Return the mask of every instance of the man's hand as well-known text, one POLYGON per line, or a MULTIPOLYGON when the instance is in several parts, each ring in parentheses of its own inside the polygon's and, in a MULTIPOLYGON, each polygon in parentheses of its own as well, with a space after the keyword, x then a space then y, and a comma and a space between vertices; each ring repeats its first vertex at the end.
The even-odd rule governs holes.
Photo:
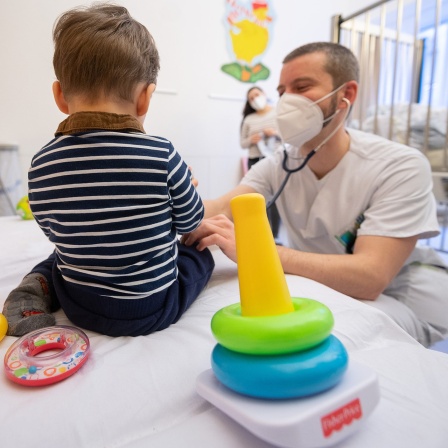
POLYGON ((236 247, 234 229, 234 223, 224 215, 220 214, 203 220, 199 227, 192 232, 182 237, 181 242, 186 245, 190 246, 197 242, 197 249, 201 251, 210 246, 217 245, 228 258, 235 262, 236 262, 236 247))
POLYGON ((198 180, 194 177, 193 170, 191 166, 188 166, 188 168, 190 172, 190 179, 192 184, 196 189, 198 185, 198 180))

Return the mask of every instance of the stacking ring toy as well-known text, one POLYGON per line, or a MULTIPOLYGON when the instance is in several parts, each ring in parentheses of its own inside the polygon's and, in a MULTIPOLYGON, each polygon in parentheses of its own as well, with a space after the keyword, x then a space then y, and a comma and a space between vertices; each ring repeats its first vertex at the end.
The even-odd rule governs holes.
POLYGON ((212 368, 215 375, 221 383, 238 393, 258 398, 269 399, 279 399, 298 398, 316 394, 329 389, 339 383, 348 366, 348 355, 344 346, 335 336, 331 335, 321 344, 311 349, 293 354, 264 356, 248 355, 235 352, 217 344, 212 353, 212 368))
POLYGON ((4 362, 6 377, 15 382, 27 386, 41 386, 51 384, 65 379, 73 374, 84 364, 88 357, 90 348, 89 340, 86 334, 78 328, 69 326, 53 326, 34 331, 17 340, 8 350, 5 355, 4 362), (42 354, 50 350, 48 356, 42 354))
POLYGON ((292 298, 294 311, 289 313, 270 316, 241 316, 241 307, 239 303, 222 308, 213 316, 211 324, 212 331, 217 341, 227 349, 242 353, 261 355, 286 354, 308 349, 321 343, 330 335, 334 322, 333 315, 327 306, 320 302, 311 299, 299 298, 292 298))

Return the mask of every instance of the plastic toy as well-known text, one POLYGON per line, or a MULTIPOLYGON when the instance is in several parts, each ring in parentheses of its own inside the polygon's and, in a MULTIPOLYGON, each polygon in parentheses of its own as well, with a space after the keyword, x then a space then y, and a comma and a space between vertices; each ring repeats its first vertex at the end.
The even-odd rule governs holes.
POLYGON ((0 341, 3 339, 7 332, 8 327, 8 323, 7 320, 4 315, 0 313, 0 341))
POLYGON ((294 308, 269 224, 267 218, 264 198, 259 194, 246 194, 233 198, 230 204, 235 225, 239 287, 240 291, 241 312, 242 316, 273 316, 293 312, 294 308))
POLYGON ((212 356, 212 368, 215 375, 222 384, 239 393, 254 397, 274 399, 309 396, 329 389, 338 384, 347 368, 347 354, 340 341, 335 336, 330 336, 323 343, 305 351, 301 351, 285 356, 248 356, 238 352, 229 350, 218 344, 214 348, 212 356))
POLYGON ((294 311, 285 314, 270 316, 242 316, 240 304, 231 305, 220 310, 213 316, 211 324, 212 332, 219 343, 228 349, 249 354, 284 354, 307 349, 321 343, 330 335, 334 322, 332 313, 326 306, 319 302, 310 299, 292 298, 294 311))
POLYGON ((29 220, 34 219, 33 215, 31 211, 29 203, 28 196, 25 196, 21 198, 17 204, 16 209, 17 214, 23 219, 25 220, 29 220))
POLYGON ((330 446, 340 441, 356 430, 376 406, 379 400, 378 380, 375 373, 353 362, 348 365, 348 354, 340 340, 331 334, 334 322, 331 311, 323 303, 307 298, 291 298, 267 217, 264 197, 258 194, 246 194, 234 198, 230 203, 235 225, 240 302, 223 308, 214 315, 211 323, 212 331, 218 343, 212 352, 211 361, 212 368, 199 375, 196 386, 198 393, 257 436, 275 445, 306 448, 330 446))
POLYGON ((343 345, 333 336, 331 347, 332 356, 326 356, 322 347, 330 348, 329 344, 324 344, 331 332, 334 320, 331 311, 323 304, 314 300, 302 298, 291 298, 267 217, 264 197, 259 194, 246 194, 234 198, 230 203, 235 225, 238 273, 241 305, 235 304, 218 311, 211 320, 212 331, 218 342, 228 350, 217 349, 212 352, 212 367, 217 378, 224 384, 237 392, 256 397, 274 399, 294 398, 311 395, 326 390, 339 382, 348 365, 348 356, 343 345), (331 381, 323 381, 319 374, 322 364, 322 371, 332 372, 331 381), (264 381, 251 381, 260 376, 269 378, 264 382, 270 387, 261 387, 264 381), (299 373, 305 364, 310 365, 305 376, 299 373), (301 382, 300 387, 296 387, 291 380, 291 375, 301 382))
POLYGON ((66 326, 53 326, 34 331, 17 340, 8 350, 5 355, 4 364, 6 376, 12 381, 27 386, 41 386, 51 384, 65 379, 74 374, 85 363, 88 358, 90 347, 89 339, 85 333, 76 327, 66 326), (45 356, 41 354, 48 351, 50 353, 45 356))

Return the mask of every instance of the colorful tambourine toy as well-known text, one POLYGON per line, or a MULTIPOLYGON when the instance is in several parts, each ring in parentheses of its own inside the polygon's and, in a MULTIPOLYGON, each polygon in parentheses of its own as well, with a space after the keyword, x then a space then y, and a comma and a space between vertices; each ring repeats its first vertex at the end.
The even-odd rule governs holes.
POLYGON ((88 359, 90 348, 90 343, 86 334, 78 328, 70 326, 53 326, 34 331, 23 336, 12 345, 5 354, 4 365, 6 376, 12 381, 27 386, 42 386, 51 384, 65 379, 77 372, 88 359))

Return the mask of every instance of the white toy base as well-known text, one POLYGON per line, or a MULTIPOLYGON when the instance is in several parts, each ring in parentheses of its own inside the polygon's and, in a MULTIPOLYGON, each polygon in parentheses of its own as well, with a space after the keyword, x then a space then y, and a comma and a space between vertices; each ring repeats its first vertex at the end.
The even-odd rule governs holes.
POLYGON ((312 448, 332 446, 357 431, 379 402, 380 395, 376 373, 367 368, 350 360, 349 366, 340 383, 329 391, 309 397, 289 400, 266 400, 248 397, 234 392, 220 383, 211 369, 203 372, 197 378, 196 389, 199 394, 259 438, 280 447, 291 448, 312 448))

